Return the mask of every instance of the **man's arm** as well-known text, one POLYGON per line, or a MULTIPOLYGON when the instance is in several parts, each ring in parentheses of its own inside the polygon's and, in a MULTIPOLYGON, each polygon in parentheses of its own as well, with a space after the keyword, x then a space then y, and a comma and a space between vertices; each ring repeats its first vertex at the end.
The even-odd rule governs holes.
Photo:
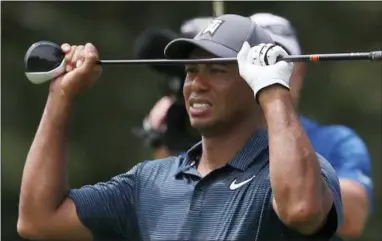
POLYGON ((359 136, 352 130, 344 126, 332 126, 325 128, 325 138, 329 138, 336 141, 335 142, 328 157, 334 168, 340 181, 344 212, 344 224, 338 229, 338 234, 343 237, 358 237, 362 232, 366 224, 369 212, 371 211, 373 202, 373 191, 371 173, 371 166, 369 154, 366 146, 359 136))
POLYGON ((136 230, 129 218, 134 212, 134 194, 136 179, 136 174, 139 169, 140 163, 128 172, 113 178, 109 181, 91 186, 85 186, 79 189, 68 190, 66 175, 66 165, 64 155, 64 139, 66 126, 71 106, 66 102, 49 96, 41 122, 27 158, 22 178, 22 183, 20 195, 19 216, 17 226, 18 232, 23 238, 45 240, 91 240, 95 237, 101 239, 120 241, 127 229, 132 235, 136 230))
MULTIPOLYGON (((293 230, 305 235, 311 235, 316 233, 326 224, 328 215, 332 209, 334 204, 334 194, 325 179, 321 173, 321 168, 319 159, 310 142, 308 137, 300 123, 299 118, 294 109, 293 102, 289 90, 279 85, 274 85, 262 90, 259 95, 259 103, 263 110, 268 128, 269 138, 270 168, 270 177, 273 196, 273 206, 275 211, 283 223, 293 230)), ((335 210, 340 213, 343 210, 335 210)), ((337 206, 336 209, 341 208, 337 206)))
POLYGON ((341 198, 335 193, 336 187, 329 187, 328 182, 321 174, 320 161, 304 130, 296 113, 290 92, 289 82, 294 64, 283 61, 277 61, 278 57, 288 56, 284 49, 279 46, 271 44, 260 44, 251 48, 248 42, 245 42, 238 54, 237 59, 240 75, 248 84, 254 92, 255 97, 262 109, 268 130, 269 146, 270 180, 273 196, 273 208, 283 223, 291 229, 305 235, 315 234, 332 221, 331 216, 333 210, 338 213, 335 228, 341 221, 342 209, 341 202, 335 201, 341 198))
POLYGON ((71 189, 68 193, 68 198, 75 204, 77 216, 80 221, 91 233, 95 240, 116 241, 121 241, 127 238, 134 240, 138 240, 138 228, 135 215, 136 211, 136 188, 140 172, 143 162, 136 165, 126 173, 118 175, 106 182, 101 182, 94 185, 90 185, 84 186, 78 189, 71 189))
POLYGON ((71 106, 69 102, 65 101, 65 96, 53 95, 49 95, 43 115, 43 116, 27 157, 22 177, 19 207, 19 215, 17 225, 18 232, 22 237, 34 239, 48 239, 55 237, 65 236, 77 240, 91 240, 91 234, 86 228, 82 226, 76 214, 76 209, 72 202, 66 198, 67 185, 65 153, 64 149, 65 141, 65 135, 71 106))
MULTIPOLYGON (((65 53, 65 64, 67 72, 53 81, 50 86, 49 94, 40 124, 27 157, 22 177, 19 206, 19 215, 17 225, 18 234, 26 238, 52 240, 58 239, 79 240, 92 240, 93 234, 101 235, 90 228, 89 222, 84 222, 83 217, 94 217, 93 222, 109 227, 108 223, 113 222, 117 229, 123 221, 117 220, 120 216, 114 215, 111 210, 115 210, 125 217, 132 205, 134 176, 131 172, 124 181, 115 179, 108 183, 85 188, 72 192, 70 200, 67 196, 67 187, 65 149, 65 137, 68 121, 75 97, 90 86, 99 76, 101 72, 100 68, 97 64, 98 54, 94 46, 88 43, 84 46, 75 46, 63 45, 62 48, 65 53), (127 202, 115 201, 117 196, 127 202), (110 207, 106 212, 103 208, 104 206, 110 207), (121 192, 122 186, 125 192, 121 192), (84 208, 85 202, 88 207, 84 208)), ((116 232, 115 228, 107 231, 114 234, 121 234, 121 229, 116 232)))

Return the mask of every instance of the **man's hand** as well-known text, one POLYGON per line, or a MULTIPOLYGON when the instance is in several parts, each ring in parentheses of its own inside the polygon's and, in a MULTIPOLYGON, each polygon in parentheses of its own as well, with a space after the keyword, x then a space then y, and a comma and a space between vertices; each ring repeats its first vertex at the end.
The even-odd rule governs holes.
POLYGON ((289 82, 293 67, 293 63, 289 63, 284 61, 276 62, 279 57, 283 57, 288 55, 286 51, 279 46, 271 44, 261 44, 251 48, 247 41, 245 42, 242 47, 237 57, 240 75, 248 84, 252 88, 257 101, 258 97, 259 91, 267 87, 277 84, 281 85, 290 90, 289 82))
POLYGON ((65 63, 66 73, 55 79, 51 84, 50 89, 52 94, 58 94, 63 95, 69 99, 69 100, 74 98, 86 89, 90 87, 99 77, 102 71, 101 66, 97 65, 98 57, 98 53, 96 49, 92 44, 88 43, 85 46, 81 45, 74 45, 70 46, 69 44, 65 43, 61 47, 65 54, 65 63))

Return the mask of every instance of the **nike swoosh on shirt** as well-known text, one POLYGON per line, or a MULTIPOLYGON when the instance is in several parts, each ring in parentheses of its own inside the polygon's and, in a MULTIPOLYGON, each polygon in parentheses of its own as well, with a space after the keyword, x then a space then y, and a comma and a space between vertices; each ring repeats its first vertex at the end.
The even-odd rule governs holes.
POLYGON ((256 177, 254 176, 242 182, 236 183, 236 179, 231 183, 229 188, 231 189, 229 190, 234 190, 241 187, 242 186, 249 182, 254 178, 256 177))

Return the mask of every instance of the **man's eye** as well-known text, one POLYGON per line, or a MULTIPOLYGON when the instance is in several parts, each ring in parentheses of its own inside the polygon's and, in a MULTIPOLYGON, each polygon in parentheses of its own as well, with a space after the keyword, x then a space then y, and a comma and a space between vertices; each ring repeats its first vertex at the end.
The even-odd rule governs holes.
POLYGON ((218 68, 212 68, 211 71, 213 73, 225 73, 226 71, 224 69, 218 68))
POLYGON ((186 67, 185 70, 186 73, 190 73, 191 74, 196 72, 196 68, 192 67, 186 67))

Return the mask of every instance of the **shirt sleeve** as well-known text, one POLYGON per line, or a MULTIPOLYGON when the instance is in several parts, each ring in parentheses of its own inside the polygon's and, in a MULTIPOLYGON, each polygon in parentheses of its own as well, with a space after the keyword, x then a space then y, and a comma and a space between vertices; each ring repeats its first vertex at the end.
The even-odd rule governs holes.
POLYGON ((323 178, 331 192, 333 199, 333 204, 331 209, 328 215, 326 224, 324 226, 317 234, 317 236, 328 237, 334 236, 338 228, 342 225, 343 221, 343 209, 340 188, 339 180, 334 169, 330 163, 322 156, 316 152, 321 168, 321 174, 323 178))
POLYGON ((91 231, 95 240, 119 241, 125 239, 126 236, 133 237, 137 231, 136 223, 134 215, 135 213, 135 199, 137 176, 140 168, 140 164, 138 164, 124 174, 117 175, 106 182, 101 182, 94 185, 87 185, 77 189, 73 189, 69 190, 68 196, 75 204, 78 216, 83 225, 91 231))
MULTIPOLYGON (((315 233, 311 235, 304 235, 297 232, 287 227, 278 217, 276 213, 272 208, 268 218, 276 221, 272 222, 275 226, 273 228, 264 232, 264 235, 270 237, 277 238, 280 240, 307 241, 315 241, 332 240, 338 228, 343 222, 343 213, 342 204, 339 181, 337 177, 333 168, 325 158, 318 154, 317 155, 318 159, 320 163, 321 169, 321 175, 331 192, 333 199, 333 204, 330 210, 326 219, 327 220, 322 228, 315 233), (280 230, 279 234, 276 230, 280 230)), ((269 205, 272 206, 272 197, 269 200, 269 205)))
POLYGON ((365 189, 367 193, 370 204, 370 208, 372 209, 373 201, 373 188, 371 172, 371 163, 369 155, 367 148, 365 144, 359 136, 351 130, 347 128, 343 127, 338 127, 332 130, 332 135, 340 135, 343 137, 335 144, 330 153, 329 160, 331 161, 339 179, 349 179, 354 181, 362 185, 365 189))

